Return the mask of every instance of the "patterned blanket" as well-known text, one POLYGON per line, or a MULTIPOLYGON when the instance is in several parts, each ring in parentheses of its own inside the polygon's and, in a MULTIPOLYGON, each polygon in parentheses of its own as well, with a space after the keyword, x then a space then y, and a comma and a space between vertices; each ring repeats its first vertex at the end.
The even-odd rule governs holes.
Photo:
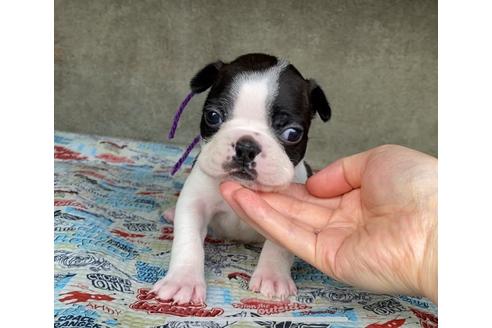
POLYGON ((246 289, 258 258, 262 245, 248 245, 209 238, 205 240, 205 271, 208 286, 206 304, 181 306, 158 300, 149 290, 153 283, 165 275, 169 262, 173 236, 173 227, 162 214, 166 209, 174 206, 196 152, 186 162, 180 173, 171 178, 169 171, 182 152, 183 148, 167 145, 55 132, 54 267, 55 327, 244 327, 348 327, 388 328, 407 327, 437 327, 437 307, 427 299, 400 295, 382 295, 355 289, 334 280, 297 258, 291 272, 298 288, 298 295, 286 301, 269 300, 246 289))

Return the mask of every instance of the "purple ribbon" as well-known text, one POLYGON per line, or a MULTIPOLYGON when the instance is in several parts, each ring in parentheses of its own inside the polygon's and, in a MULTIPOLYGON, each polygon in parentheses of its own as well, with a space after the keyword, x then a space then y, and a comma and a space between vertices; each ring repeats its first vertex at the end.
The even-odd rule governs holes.
POLYGON ((180 158, 176 163, 173 168, 171 172, 172 177, 181 167, 185 161, 192 150, 201 139, 201 135, 197 135, 193 140, 190 145, 189 144, 185 151, 180 158))
POLYGON ((170 130, 168 134, 168 139, 173 139, 182 113, 189 102, 194 95, 194 93, 192 90, 186 97, 181 104, 177 110, 173 119, 173 122, 170 130))
MULTIPOLYGON (((189 102, 194 95, 193 91, 188 94, 179 107, 176 112, 174 116, 172 125, 170 130, 168 134, 168 139, 173 139, 182 113, 189 102)), ((190 153, 196 145, 201 139, 201 135, 197 135, 193 140, 188 146, 184 152, 174 166, 171 172, 171 175, 174 176, 184 163, 190 153)))

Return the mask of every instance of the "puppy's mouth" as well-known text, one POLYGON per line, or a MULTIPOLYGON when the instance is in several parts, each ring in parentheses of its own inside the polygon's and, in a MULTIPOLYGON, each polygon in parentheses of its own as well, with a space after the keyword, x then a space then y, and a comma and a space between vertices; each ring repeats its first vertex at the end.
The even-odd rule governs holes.
POLYGON ((236 162, 232 161, 233 162, 228 162, 223 164, 223 168, 228 176, 234 179, 234 180, 252 182, 257 179, 258 174, 255 168, 256 164, 248 165, 241 165, 236 162))
POLYGON ((253 181, 256 179, 257 175, 256 170, 242 169, 238 170, 233 170, 227 173, 230 175, 230 176, 239 180, 252 181, 253 181))
POLYGON ((286 188, 286 186, 274 186, 262 184, 258 180, 247 173, 243 172, 236 172, 227 175, 223 180, 232 180, 237 182, 244 187, 256 191, 269 192, 273 192, 282 190, 286 188))
POLYGON ((287 186, 267 185, 263 184, 258 181, 258 173, 253 167, 249 166, 245 167, 233 162, 222 165, 227 174, 222 178, 227 181, 228 179, 236 181, 244 187, 252 190, 259 191, 268 192, 279 191, 285 188, 287 186))

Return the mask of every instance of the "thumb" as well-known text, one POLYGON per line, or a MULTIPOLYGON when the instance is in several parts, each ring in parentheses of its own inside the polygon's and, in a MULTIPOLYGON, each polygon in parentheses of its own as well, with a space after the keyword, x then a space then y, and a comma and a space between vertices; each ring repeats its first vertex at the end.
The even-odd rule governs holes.
POLYGON ((307 189, 313 196, 325 198, 338 196, 360 187, 362 177, 366 168, 369 156, 374 152, 373 148, 371 150, 340 159, 329 165, 309 178, 306 183, 307 189))

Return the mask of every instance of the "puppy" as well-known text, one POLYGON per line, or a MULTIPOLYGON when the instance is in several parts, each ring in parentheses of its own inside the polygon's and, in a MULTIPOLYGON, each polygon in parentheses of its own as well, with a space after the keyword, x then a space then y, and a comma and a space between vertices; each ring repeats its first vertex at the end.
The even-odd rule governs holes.
POLYGON ((264 54, 246 54, 229 63, 219 61, 209 64, 199 71, 190 83, 193 92, 200 93, 211 88, 204 104, 200 127, 203 142, 201 151, 191 172, 184 185, 176 206, 174 224, 174 237, 169 268, 166 276, 155 284, 152 290, 161 299, 167 300, 172 299, 179 304, 205 302, 206 286, 204 276, 204 240, 209 224, 215 234, 222 238, 247 242, 264 242, 259 261, 250 281, 249 288, 266 296, 283 299, 296 294, 296 287, 291 277, 290 269, 293 261, 293 255, 283 248, 264 238, 249 226, 239 219, 220 195, 219 186, 221 181, 232 179, 253 190, 266 191, 276 191, 285 188, 292 182, 304 183, 311 172, 303 160, 306 149, 310 124, 316 113, 326 122, 330 119, 331 109, 323 91, 314 80, 306 80, 293 65, 282 59, 264 54))

